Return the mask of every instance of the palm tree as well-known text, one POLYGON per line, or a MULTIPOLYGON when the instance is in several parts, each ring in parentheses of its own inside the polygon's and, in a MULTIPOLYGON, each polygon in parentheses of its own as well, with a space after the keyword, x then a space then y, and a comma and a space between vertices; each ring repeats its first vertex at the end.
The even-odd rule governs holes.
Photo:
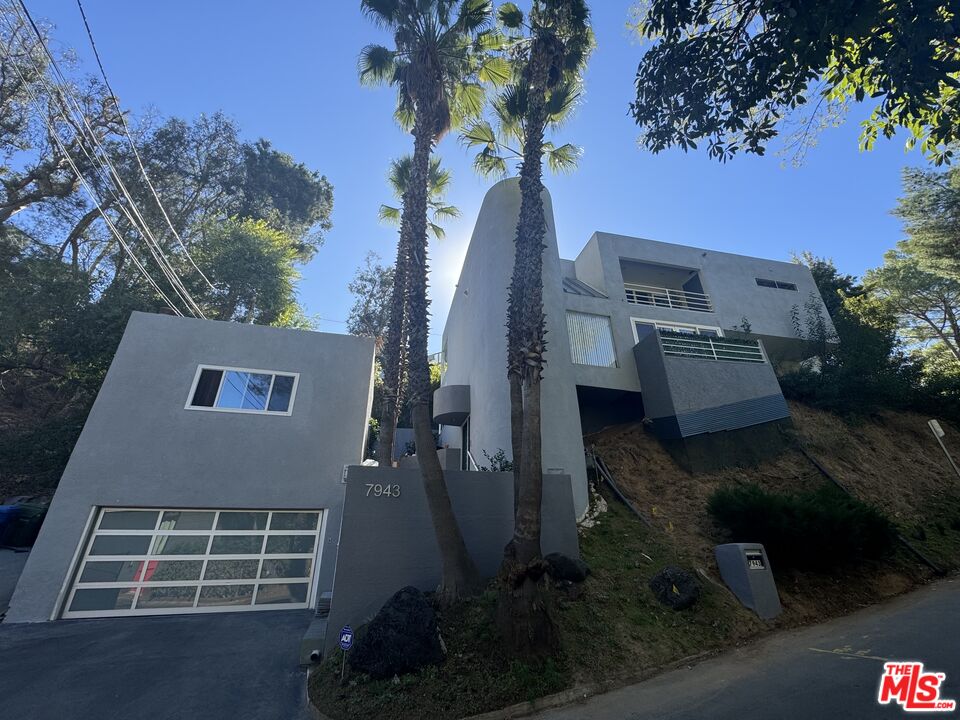
MULTIPOLYGON (((383 379, 383 396, 379 421, 378 461, 381 466, 390 467, 393 457, 395 433, 400 411, 401 392, 406 365, 405 344, 406 255, 401 233, 390 305, 386 339, 381 356, 381 363, 383 379)), ((427 205, 431 213, 428 225, 430 231, 438 240, 446 236, 440 221, 460 217, 460 209, 442 202, 451 181, 451 173, 441 167, 440 158, 432 158, 430 162, 428 172, 427 205)), ((409 186, 412 166, 412 157, 408 155, 391 162, 388 180, 396 198, 402 200, 409 186)), ((379 209, 379 220, 402 226, 402 209, 382 203, 379 209)))
MULTIPOLYGON (((400 413, 403 379, 406 366, 406 357, 403 351, 406 338, 404 310, 405 300, 405 277, 399 277, 400 273, 395 271, 393 288, 389 310, 388 337, 381 359, 384 389, 379 428, 378 461, 381 466, 390 466, 393 457, 395 433, 400 413), (398 331, 391 344, 389 333, 394 327, 398 331), (388 362, 387 347, 391 352, 388 362)), ((429 232, 438 239, 445 237, 445 231, 439 223, 443 220, 460 217, 459 208, 443 203, 452 178, 450 171, 442 168, 440 158, 431 158, 428 173, 427 205, 431 215, 428 224, 429 232)), ((388 179, 395 197, 402 200, 409 185, 413 158, 407 155, 391 162, 388 179)), ((401 226, 402 209, 382 203, 379 209, 379 220, 401 226)), ((406 265, 398 254, 397 269, 406 265)), ((398 252, 401 246, 398 242, 398 252)))
MULTIPOLYGON (((461 212, 456 206, 445 204, 444 198, 452 180, 452 175, 450 171, 441 167, 441 160, 438 156, 430 159, 428 174, 427 205, 430 216, 428 223, 429 233, 439 240, 445 239, 445 232, 440 223, 446 220, 460 218, 461 212)), ((388 180, 395 196, 398 200, 402 199, 409 183, 412 161, 411 156, 407 155, 391 162, 388 180)), ((382 203, 379 209, 379 221, 399 225, 401 221, 402 209, 382 203)))
POLYGON ((535 0, 527 17, 513 2, 500 6, 499 19, 506 32, 514 79, 492 103, 497 129, 482 120, 464 131, 462 138, 469 145, 482 147, 474 166, 483 173, 505 174, 509 159, 519 159, 521 202, 515 240, 515 258, 508 300, 507 365, 511 403, 511 427, 516 486, 514 535, 505 550, 500 576, 497 617, 502 636, 513 652, 524 657, 539 657, 554 651, 559 639, 551 616, 540 537, 541 533, 542 470, 540 393, 546 349, 542 270, 543 240, 546 230, 542 196, 542 166, 544 155, 553 170, 572 169, 580 152, 570 144, 556 146, 544 139, 546 131, 565 120, 581 96, 582 72, 594 43, 585 0, 535 0))
POLYGON ((437 595, 444 604, 475 593, 480 587, 480 575, 468 554, 452 509, 437 451, 428 409, 430 381, 428 354, 427 247, 427 196, 430 160, 435 144, 452 128, 482 112, 485 96, 481 82, 507 78, 506 62, 485 52, 495 37, 487 29, 493 17, 490 0, 361 0, 361 9, 380 27, 393 33, 394 49, 370 44, 361 51, 359 66, 361 82, 392 85, 399 91, 395 119, 413 135, 414 145, 408 184, 403 195, 397 274, 404 276, 398 284, 404 294, 406 324, 390 315, 395 327, 389 330, 387 340, 395 350, 387 360, 399 363, 400 340, 405 332, 408 339, 408 391, 418 459, 444 569, 437 595))

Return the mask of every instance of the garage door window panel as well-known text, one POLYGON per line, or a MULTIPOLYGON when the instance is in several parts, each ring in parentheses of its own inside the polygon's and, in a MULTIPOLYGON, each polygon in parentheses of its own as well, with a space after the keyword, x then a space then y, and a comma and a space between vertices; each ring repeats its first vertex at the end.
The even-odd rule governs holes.
POLYGON ((266 609, 270 606, 307 607, 315 566, 315 554, 322 525, 319 511, 203 510, 175 510, 102 509, 89 538, 63 611, 64 617, 86 617, 139 614, 155 614, 266 609))

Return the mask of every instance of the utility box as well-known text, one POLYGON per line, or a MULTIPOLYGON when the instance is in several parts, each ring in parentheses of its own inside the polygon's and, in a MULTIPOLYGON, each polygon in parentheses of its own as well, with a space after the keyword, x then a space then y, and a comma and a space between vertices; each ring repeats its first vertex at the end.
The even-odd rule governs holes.
POLYGON ((715 546, 715 556, 722 579, 745 607, 752 609, 761 619, 772 619, 779 615, 782 610, 778 594, 768 558, 762 545, 755 543, 732 543, 715 546))

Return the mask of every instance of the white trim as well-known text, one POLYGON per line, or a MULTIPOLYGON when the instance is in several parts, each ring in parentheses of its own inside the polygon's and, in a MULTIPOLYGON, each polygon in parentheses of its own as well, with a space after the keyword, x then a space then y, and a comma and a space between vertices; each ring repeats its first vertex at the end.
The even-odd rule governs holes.
POLYGON ((639 338, 636 328, 636 323, 639 322, 653 325, 658 329, 684 328, 698 330, 712 330, 717 332, 719 337, 724 337, 723 329, 718 326, 676 322, 665 320, 658 320, 647 318, 635 317, 631 317, 630 322, 635 344, 639 342, 639 338))
POLYGON ((60 590, 58 594, 50 617, 51 621, 56 620, 67 605, 67 599, 71 592, 74 578, 78 577, 82 558, 81 553, 85 546, 84 539, 91 535, 95 522, 99 517, 98 506, 91 506, 83 531, 80 542, 78 542, 60 590))
POLYGON ((195 373, 184 408, 186 410, 279 416, 291 416, 298 389, 300 373, 291 371, 244 368, 219 365, 199 364, 195 373), (231 372, 229 371, 271 375, 271 383, 267 401, 268 406, 276 375, 292 376, 294 379, 289 403, 286 412, 276 411, 240 408, 223 408, 215 406, 219 400, 226 372, 231 372), (201 374, 204 369, 223 371, 213 407, 191 405, 201 374))
POLYGON ((57 616, 67 618, 101 617, 278 609, 300 609, 312 607, 314 601, 327 519, 325 509, 305 508, 266 509, 262 508, 183 508, 93 507, 84 537, 78 545, 74 571, 67 576, 65 598, 57 616), (85 589, 118 589, 133 589, 133 599, 129 608, 109 610, 70 611, 69 607, 77 591, 85 589), (124 581, 78 582, 88 562, 140 562, 137 580, 124 581), (195 589, 191 603, 177 608, 137 608, 144 589, 154 587, 190 587, 195 589), (254 587, 250 605, 230 605, 200 606, 199 601, 203 586, 248 585, 254 587), (147 537, 149 541, 145 552, 127 555, 91 555, 95 540, 102 536, 147 537), (173 561, 200 563, 197 579, 153 580, 143 578, 144 568, 150 563, 173 561), (102 518, 111 511, 134 511, 157 512, 157 517, 151 529, 98 529, 102 518), (165 530, 160 527, 165 512, 209 512, 214 514, 210 528, 202 530, 165 530), (209 560, 257 561, 255 578, 204 578, 209 560), (305 601, 298 603, 274 603, 256 604, 260 586, 284 584, 306 585, 305 601), (204 552, 195 554, 151 554, 157 538, 166 536, 175 537, 193 536, 206 539, 204 552), (231 512, 267 512, 267 530, 217 530, 220 514, 231 512), (260 578, 265 560, 308 560, 312 563, 306 577, 260 578), (220 537, 253 536, 260 538, 259 553, 211 554, 213 539, 220 537), (267 553, 269 538, 278 536, 312 537, 313 549, 305 553, 289 552, 267 553), (317 524, 313 530, 286 530, 272 527, 274 516, 282 513, 308 513, 317 515, 317 524))

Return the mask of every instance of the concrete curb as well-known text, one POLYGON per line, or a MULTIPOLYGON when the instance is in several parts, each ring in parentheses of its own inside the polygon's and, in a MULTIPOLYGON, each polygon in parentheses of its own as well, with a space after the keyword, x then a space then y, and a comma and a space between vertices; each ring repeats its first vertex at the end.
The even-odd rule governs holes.
POLYGON ((480 714, 467 717, 461 720, 510 720, 584 701, 594 696, 647 680, 657 675, 676 669, 685 665, 695 664, 710 657, 720 654, 729 648, 718 648, 679 659, 661 666, 636 673, 623 674, 602 682, 580 685, 554 694, 480 714))
MULTIPOLYGON (((674 670, 685 665, 691 665, 724 652, 730 648, 717 648, 679 659, 661 666, 636 673, 623 674, 602 682, 579 685, 550 695, 464 718, 461 720, 508 720, 525 717, 536 713, 585 701, 591 697, 647 680, 657 675, 674 670)), ((307 702, 314 720, 333 720, 318 709, 309 698, 309 691, 307 688, 307 702)), ((309 677, 315 668, 309 668, 307 675, 307 687, 309 687, 309 677)))

